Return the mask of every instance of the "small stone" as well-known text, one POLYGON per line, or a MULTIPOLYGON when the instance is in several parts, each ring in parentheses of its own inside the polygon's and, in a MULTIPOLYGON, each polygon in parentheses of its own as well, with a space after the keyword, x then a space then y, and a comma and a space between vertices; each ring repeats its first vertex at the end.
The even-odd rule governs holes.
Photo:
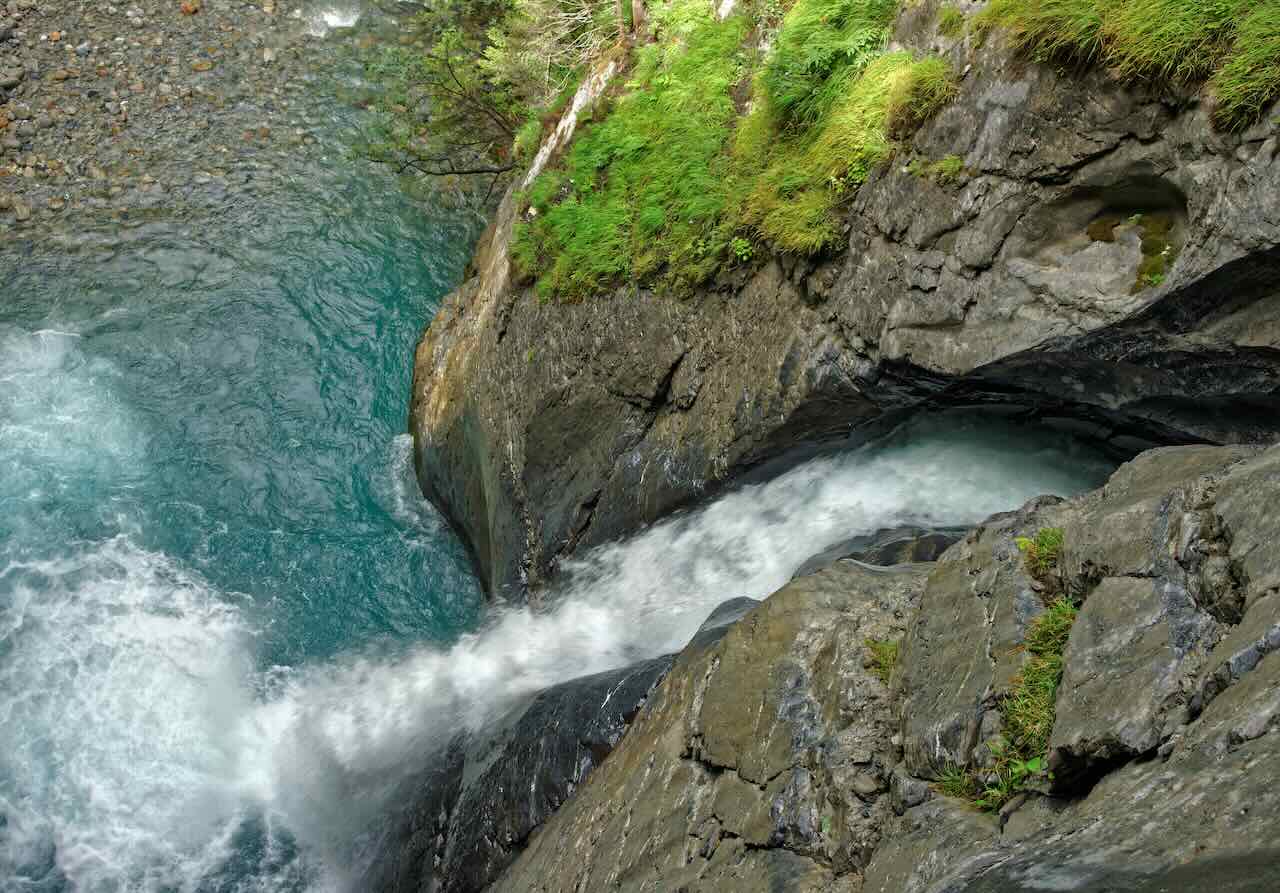
POLYGON ((180 6, 180 10, 183 15, 194 15, 200 12, 202 8, 202 4, 201 0, 184 0, 180 6))
POLYGON ((868 773, 860 772, 853 779, 851 785, 854 792, 862 799, 866 799, 877 793, 880 789, 880 783, 878 779, 868 773))
POLYGON ((26 221, 30 219, 32 215, 32 211, 31 207, 20 201, 13 202, 13 210, 18 221, 26 221))
POLYGON ((20 68, 12 68, 8 69, 0 70, 0 88, 10 89, 19 85, 25 77, 25 71, 20 68))
POLYGON ((205 72, 210 71, 214 66, 214 62, 207 60, 200 60, 191 64, 192 70, 198 72, 205 72))
POLYGON ((908 809, 924 802, 932 796, 932 790, 927 782, 908 775, 900 769, 894 771, 890 781, 891 803, 896 814, 901 815, 908 809))
POLYGON ((92 52, 92 48, 88 41, 76 46, 75 51, 78 56, 87 57, 92 52))
POLYGON ((6 211, 11 209, 14 203, 13 199, 9 194, 0 193, 0 211, 6 211))
POLYGON ((62 32, 58 31, 54 31, 49 34, 48 37, 51 42, 60 42, 63 36, 62 32))

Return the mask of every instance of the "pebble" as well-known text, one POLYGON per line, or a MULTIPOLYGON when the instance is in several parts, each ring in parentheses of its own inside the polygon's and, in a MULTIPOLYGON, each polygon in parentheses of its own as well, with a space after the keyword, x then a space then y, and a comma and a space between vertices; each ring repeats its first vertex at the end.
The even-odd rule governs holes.
POLYGON ((355 29, 336 29, 320 41, 310 34, 307 15, 285 14, 313 4, 257 0, 0 0, 0 192, 6 214, 0 221, 0 246, 15 217, 24 228, 109 225, 110 209, 124 206, 172 210, 217 204, 265 187, 265 161, 280 157, 291 144, 318 145, 305 131, 320 123, 307 96, 307 75, 377 49, 370 22, 385 41, 396 42, 397 30, 376 9, 397 16, 404 13, 398 0, 367 0, 369 12, 355 29), (223 144, 234 134, 244 135, 230 149, 223 144), (182 3, 199 9, 182 17, 182 3), (212 169, 211 160, 231 170, 212 169))

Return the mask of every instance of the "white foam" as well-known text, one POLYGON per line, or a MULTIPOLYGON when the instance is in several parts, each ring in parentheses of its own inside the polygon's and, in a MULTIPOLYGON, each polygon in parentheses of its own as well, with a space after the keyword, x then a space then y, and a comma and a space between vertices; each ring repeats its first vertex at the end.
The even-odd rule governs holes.
POLYGON ((304 11, 303 16, 307 23, 309 32, 312 36, 323 37, 332 29, 354 27, 362 16, 362 10, 358 4, 326 4, 304 11))

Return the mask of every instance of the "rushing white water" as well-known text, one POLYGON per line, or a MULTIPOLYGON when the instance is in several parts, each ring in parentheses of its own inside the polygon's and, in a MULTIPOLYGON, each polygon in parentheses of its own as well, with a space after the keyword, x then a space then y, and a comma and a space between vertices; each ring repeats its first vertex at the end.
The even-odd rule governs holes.
MULTIPOLYGON (((383 812, 387 795, 449 735, 484 722, 530 691, 681 647, 715 604, 733 596, 763 597, 782 584, 801 561, 830 542, 898 523, 964 523, 1010 508, 1041 492, 1073 493, 1098 481, 1107 464, 1047 434, 945 422, 905 430, 885 443, 811 462, 767 483, 737 490, 702 508, 595 551, 573 564, 546 611, 507 608, 449 649, 421 647, 392 654, 357 654, 296 668, 262 667, 254 650, 262 619, 247 599, 215 588, 193 569, 136 545, 128 531, 72 542, 50 558, 0 548, 0 780, 0 877, 5 889, 27 889, 17 879, 54 874, 75 890, 342 889, 355 840, 383 812)), ((112 369, 77 356, 72 335, 49 333, 6 343, 6 387, 0 445, 8 455, 36 452, 45 459, 16 466, 52 468, 46 480, 13 479, 0 491, 10 516, 28 516, 44 490, 80 475, 131 475, 146 440, 112 395, 112 369)), ((408 443, 396 447, 396 511, 409 511, 408 443)))

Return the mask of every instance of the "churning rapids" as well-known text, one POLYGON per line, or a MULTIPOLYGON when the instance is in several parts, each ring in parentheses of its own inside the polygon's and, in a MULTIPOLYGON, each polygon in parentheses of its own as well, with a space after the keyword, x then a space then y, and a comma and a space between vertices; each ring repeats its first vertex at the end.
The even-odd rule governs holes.
POLYGON ((481 724, 537 688, 679 648, 720 600, 769 594, 808 556, 833 541, 901 522, 969 523, 1043 492, 1073 493, 1098 483, 1110 463, 1059 435, 956 421, 907 428, 881 444, 817 460, 580 558, 544 611, 484 607, 460 545, 416 491, 404 428, 413 340, 463 268, 475 221, 409 201, 383 173, 349 161, 344 148, 353 119, 317 85, 314 114, 330 121, 329 141, 280 164, 250 195, 232 195, 210 219, 157 218, 116 232, 87 234, 75 248, 7 241, 0 250, 0 690, 0 891, 341 891, 398 782, 431 758, 434 745, 460 728, 481 724))

